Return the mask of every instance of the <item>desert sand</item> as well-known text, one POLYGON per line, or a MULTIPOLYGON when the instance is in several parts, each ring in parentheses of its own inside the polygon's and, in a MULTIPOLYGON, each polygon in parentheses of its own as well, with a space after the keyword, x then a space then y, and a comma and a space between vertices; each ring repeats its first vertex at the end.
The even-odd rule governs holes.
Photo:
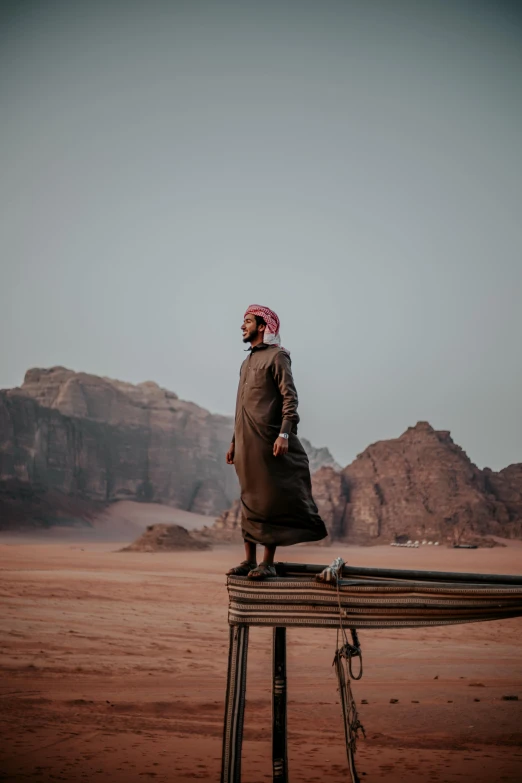
POLYGON ((119 501, 112 504, 101 514, 95 519, 95 533, 97 537, 107 540, 125 541, 126 544, 134 537, 143 532, 148 526, 157 524, 180 525, 189 530, 199 529, 206 525, 211 525, 214 520, 206 516, 163 505, 151 503, 141 503, 134 501, 119 501))
MULTIPOLYGON (((46 537, 0 536, 2 754, 0 779, 7 781, 100 781, 218 781, 228 644, 225 568, 243 558, 239 546, 221 547, 211 551, 149 554, 117 552, 130 540, 94 542, 85 534, 63 537, 63 532, 46 537)), ((356 759, 361 780, 474 782, 522 780, 522 618, 456 627, 360 632, 364 658, 364 678, 353 687, 367 739, 360 741, 356 759), (520 701, 503 701, 504 695, 517 695, 520 701)), ((288 633, 289 718, 289 764, 291 781, 348 781, 342 726, 332 665, 336 632, 291 628, 288 633)), ((278 553, 286 561, 324 563, 341 554, 349 564, 506 573, 522 572, 522 544, 518 541, 503 548, 469 551, 430 547, 413 550, 384 547, 294 547, 278 553)), ((251 630, 243 767, 243 783, 271 780, 271 630, 251 630)))

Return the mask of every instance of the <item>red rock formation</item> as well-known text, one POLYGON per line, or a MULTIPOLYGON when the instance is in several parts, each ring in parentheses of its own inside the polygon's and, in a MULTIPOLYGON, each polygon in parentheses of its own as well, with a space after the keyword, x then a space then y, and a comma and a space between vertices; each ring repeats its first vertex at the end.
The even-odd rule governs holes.
POLYGON ((347 502, 347 489, 344 476, 341 472, 335 470, 331 467, 324 467, 312 474, 312 493, 320 514, 326 525, 329 536, 320 543, 326 545, 344 536, 344 524, 347 502))
POLYGON ((49 370, 29 370, 22 387, 0 392, 0 481, 4 490, 15 487, 38 488, 105 502, 117 499, 139 499, 160 502, 195 512, 214 515, 229 506, 238 493, 237 478, 224 459, 232 434, 232 420, 228 417, 214 415, 151 382, 134 385, 56 367, 49 370))
MULTIPOLYGON (((232 418, 214 415, 151 382, 134 385, 56 367, 49 370, 29 370, 22 387, 0 392, 0 527, 25 521, 43 525, 90 518, 102 504, 119 498, 153 501, 208 515, 223 514, 205 535, 222 540, 240 540, 240 510, 236 472, 224 463, 232 431, 232 418)), ((395 439, 377 442, 368 448, 340 473, 327 449, 315 449, 304 440, 312 465, 331 465, 317 470, 312 477, 314 497, 330 533, 329 539, 365 543, 388 541, 399 535, 414 539, 430 538, 449 542, 493 534, 522 538, 522 465, 513 465, 499 472, 478 469, 445 431, 437 431, 422 421, 395 439)))
POLYGON ((122 552, 148 552, 169 551, 192 550, 203 550, 209 548, 209 544, 197 539, 194 534, 188 531, 183 526, 175 525, 157 524, 155 525, 150 525, 147 529, 136 541, 120 550, 122 552))
POLYGON ((488 467, 484 469, 483 474, 486 490, 492 499, 499 501, 503 505, 505 512, 500 519, 500 510, 499 512, 499 518, 502 523, 515 523, 522 520, 522 463, 511 465, 498 472, 491 471, 488 467))
MULTIPOLYGON (((471 462, 463 450, 453 442, 448 432, 434 430, 427 422, 420 422, 398 438, 372 444, 340 473, 326 466, 312 476, 314 498, 328 529, 330 541, 340 540, 363 544, 390 542, 397 537, 416 540, 430 539, 448 543, 464 542, 490 535, 522 538, 522 465, 513 465, 496 474, 488 469, 481 471, 471 462)), ((237 503, 216 522, 216 531, 221 539, 240 536, 240 507, 237 503)))
POLYGON ((495 478, 488 483, 484 473, 473 464, 462 449, 453 442, 448 432, 434 430, 427 422, 420 422, 396 439, 379 442, 370 446, 343 471, 348 497, 342 536, 348 540, 363 543, 375 541, 389 541, 400 535, 419 540, 427 538, 450 542, 491 534, 509 536, 522 534, 522 517, 510 521, 505 502, 492 490, 495 478))
POLYGON ((241 503, 239 499, 236 499, 230 508, 224 511, 216 521, 210 526, 202 531, 203 536, 219 542, 242 542, 241 523, 241 503))

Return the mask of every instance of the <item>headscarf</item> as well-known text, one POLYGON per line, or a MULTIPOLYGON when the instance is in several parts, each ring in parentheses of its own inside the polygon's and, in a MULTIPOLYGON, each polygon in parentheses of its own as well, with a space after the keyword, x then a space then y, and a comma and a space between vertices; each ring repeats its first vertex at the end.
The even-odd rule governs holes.
POLYGON ((252 314, 260 317, 264 319, 266 326, 263 337, 263 343, 270 345, 276 345, 281 347, 281 341, 279 333, 280 327, 280 320, 276 313, 267 307, 254 304, 248 307, 245 313, 245 318, 247 314, 252 314))

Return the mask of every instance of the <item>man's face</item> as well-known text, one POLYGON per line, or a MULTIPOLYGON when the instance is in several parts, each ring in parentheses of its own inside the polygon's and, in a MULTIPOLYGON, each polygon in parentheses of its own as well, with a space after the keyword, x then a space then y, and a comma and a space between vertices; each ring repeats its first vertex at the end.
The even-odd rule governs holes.
POLYGON ((259 333, 259 329, 254 315, 249 313, 245 316, 243 324, 241 328, 242 329, 243 341, 244 343, 251 342, 256 339, 259 333))

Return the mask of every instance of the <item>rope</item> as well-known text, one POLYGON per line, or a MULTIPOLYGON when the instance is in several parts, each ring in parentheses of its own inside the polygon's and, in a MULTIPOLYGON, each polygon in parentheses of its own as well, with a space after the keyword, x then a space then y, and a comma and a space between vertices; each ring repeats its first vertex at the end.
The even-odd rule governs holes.
POLYGON ((338 680, 340 699, 342 710, 348 766, 351 775, 352 783, 360 783, 355 764, 356 745, 359 729, 365 738, 364 728, 359 719, 355 703, 352 692, 349 673, 346 663, 346 658, 343 657, 340 650, 337 650, 334 659, 334 663, 338 680))
POLYGON ((350 644, 343 622, 344 611, 341 604, 339 585, 344 565, 342 558, 337 558, 333 563, 315 577, 320 581, 335 582, 339 612, 339 626, 337 630, 336 649, 333 663, 335 667, 338 683, 343 720, 348 766, 353 783, 360 783, 355 764, 356 745, 359 731, 366 737, 364 728, 359 719, 356 706, 352 692, 351 681, 361 679, 363 672, 362 652, 356 629, 349 628, 352 640, 350 644), (359 669, 357 675, 353 673, 352 658, 359 658, 359 669))

